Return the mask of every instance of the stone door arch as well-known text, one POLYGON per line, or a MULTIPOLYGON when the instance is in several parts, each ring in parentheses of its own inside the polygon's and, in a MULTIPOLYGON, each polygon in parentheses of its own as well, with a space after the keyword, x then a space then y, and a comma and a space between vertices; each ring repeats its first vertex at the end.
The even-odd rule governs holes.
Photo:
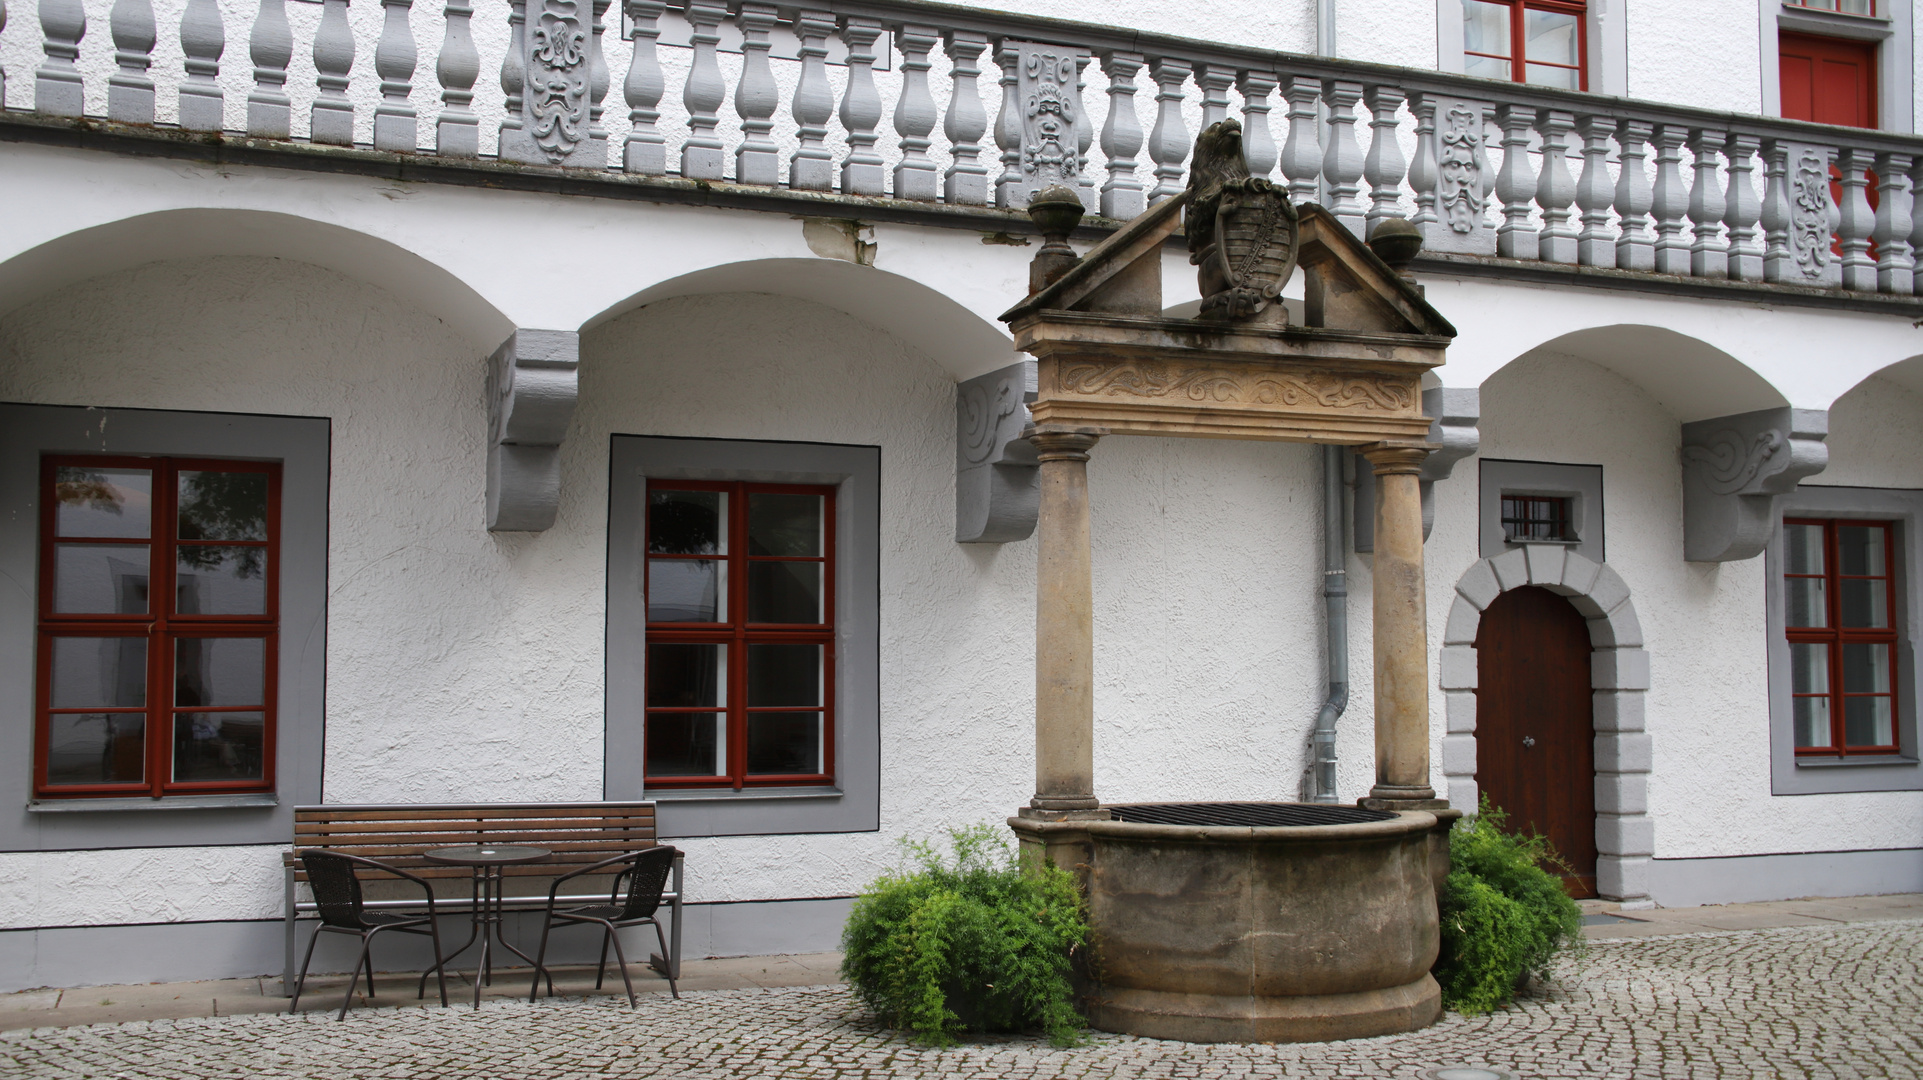
POLYGON ((1595 730, 1597 890, 1604 898, 1647 906, 1649 862, 1653 852, 1653 824, 1647 816, 1647 782, 1651 761, 1650 739, 1645 730, 1645 698, 1650 676, 1649 659, 1628 587, 1613 569, 1557 545, 1532 545, 1476 562, 1457 583, 1441 649, 1439 683, 1445 699, 1446 731, 1441 743, 1441 760, 1451 805, 1472 810, 1478 800, 1476 725, 1477 652, 1474 645, 1483 612, 1501 593, 1530 584, 1567 597, 1586 619, 1592 645, 1593 726, 1595 730))

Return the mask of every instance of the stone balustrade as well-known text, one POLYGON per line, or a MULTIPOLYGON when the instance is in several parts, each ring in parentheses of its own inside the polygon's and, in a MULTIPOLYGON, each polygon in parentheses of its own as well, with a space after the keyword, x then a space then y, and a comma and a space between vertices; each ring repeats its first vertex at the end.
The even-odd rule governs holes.
POLYGON ((1908 136, 1698 110, 1421 71, 1221 46, 1112 28, 906 2, 826 2, 794 9, 746 0, 555 0, 444 0, 442 11, 414 11, 413 0, 380 0, 380 18, 350 18, 375 0, 263 0, 244 26, 213 0, 171 0, 176 15, 157 19, 155 0, 37 0, 42 62, 0 79, 7 106, 49 115, 402 152, 969 206, 1021 207, 1039 187, 1065 182, 1099 215, 1125 219, 1180 189, 1198 128, 1233 114, 1242 121, 1250 164, 1362 234, 1390 215, 1409 216, 1424 232, 1428 252, 1902 295, 1923 292, 1923 218, 1912 202, 1923 175, 1923 140, 1908 136), (111 65, 91 34, 111 37, 111 65), (178 71, 159 70, 161 55, 178 58, 178 71), (179 52, 155 43, 177 34, 179 52))

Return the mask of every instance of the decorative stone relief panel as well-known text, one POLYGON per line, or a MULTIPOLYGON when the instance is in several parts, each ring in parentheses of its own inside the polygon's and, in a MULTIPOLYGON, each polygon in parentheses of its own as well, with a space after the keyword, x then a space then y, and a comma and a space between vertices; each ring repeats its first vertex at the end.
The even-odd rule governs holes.
POLYGON ((1039 508, 1038 463, 1034 446, 1022 437, 1031 420, 1028 405, 1036 396, 1036 362, 1030 359, 958 384, 957 427, 956 540, 963 543, 1004 543, 1028 538, 1036 527, 1039 508))
POLYGON ((487 526, 490 531, 544 531, 555 523, 560 485, 559 449, 571 422, 578 396, 579 335, 573 331, 518 329, 488 360, 489 446, 487 469, 487 526))
POLYGON ((1094 187, 1086 172, 1086 148, 1092 144, 1093 129, 1083 106, 1080 85, 1082 67, 1090 60, 1086 53, 1056 45, 1004 40, 997 51, 997 58, 1004 68, 1004 102, 995 134, 1003 153, 1004 172, 997 183, 997 204, 1004 207, 1025 207, 1034 192, 1055 185, 1063 185, 1081 192, 1085 205, 1092 203, 1094 187))
POLYGON ((1815 286, 1839 287, 1842 281, 1840 260, 1831 249, 1832 235, 1840 223, 1841 213, 1832 196, 1830 170, 1834 152, 1828 148, 1802 143, 1784 142, 1771 144, 1765 160, 1772 173, 1781 170, 1784 195, 1787 200, 1787 259, 1778 280, 1815 286))
POLYGON ((1496 177, 1488 156, 1490 104, 1484 102, 1434 95, 1416 95, 1420 109, 1418 141, 1418 166, 1413 175, 1418 183, 1418 214, 1414 221, 1422 229, 1426 251, 1495 255, 1497 236, 1489 221, 1489 204, 1496 177))
POLYGON ((513 5, 525 9, 525 25, 517 43, 525 79, 518 117, 512 116, 501 132, 500 158, 526 164, 553 165, 567 164, 576 151, 589 141, 592 17, 590 0, 524 0, 513 5))
POLYGON ((1796 489, 1799 482, 1822 471, 1827 463, 1827 411, 1784 407, 1694 422, 1682 425, 1684 497, 1685 558, 1690 561, 1732 561, 1753 558, 1763 551, 1775 528, 1778 500, 1796 489))
MULTIPOLYGON (((1434 521, 1434 484, 1450 477, 1457 463, 1475 454, 1479 447, 1479 389, 1435 387, 1422 391, 1423 412, 1432 421, 1427 440, 1434 448, 1422 466, 1419 482, 1423 516, 1423 534, 1426 541, 1432 530, 1434 521)), ((1373 552, 1374 500, 1374 475, 1367 463, 1357 460, 1356 465, 1353 527, 1354 549, 1358 552, 1373 552)))

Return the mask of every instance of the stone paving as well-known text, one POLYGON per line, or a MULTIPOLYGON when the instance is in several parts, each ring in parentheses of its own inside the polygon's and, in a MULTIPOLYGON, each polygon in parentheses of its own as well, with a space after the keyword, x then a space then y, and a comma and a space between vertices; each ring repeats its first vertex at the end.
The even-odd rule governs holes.
POLYGON ((689 991, 678 1002, 660 994, 645 995, 637 1012, 608 997, 485 1003, 482 1008, 359 1009, 337 1024, 330 1012, 184 1019, 22 1030, 0 1035, 0 1078, 325 1078, 395 1080, 458 1077, 559 1080, 661 1077, 682 1080, 746 1077, 816 1080, 927 1077, 1003 1080, 1042 1078, 1314 1077, 1320 1080, 1414 1080, 1427 1068, 1480 1066, 1521 1078, 1622 1078, 1633 1079, 1923 1077, 1923 919, 1594 941, 1584 964, 1500 1012, 1475 1019, 1452 1014, 1422 1033, 1340 1043, 1289 1045, 1196 1045, 1093 1034, 1083 1046, 1063 1050, 1031 1038, 982 1038, 952 1050, 925 1050, 873 1025, 847 988, 839 985, 689 991))

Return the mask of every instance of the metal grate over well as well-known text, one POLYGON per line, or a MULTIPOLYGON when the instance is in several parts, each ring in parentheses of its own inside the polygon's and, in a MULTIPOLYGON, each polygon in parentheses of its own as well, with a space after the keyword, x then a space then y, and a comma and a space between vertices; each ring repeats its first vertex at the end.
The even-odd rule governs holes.
POLYGON ((1293 827, 1368 823, 1392 820, 1397 816, 1392 812, 1336 805, 1270 802, 1218 802, 1214 803, 1167 803, 1120 805, 1108 808, 1114 820, 1137 823, 1203 826, 1228 826, 1293 827))

